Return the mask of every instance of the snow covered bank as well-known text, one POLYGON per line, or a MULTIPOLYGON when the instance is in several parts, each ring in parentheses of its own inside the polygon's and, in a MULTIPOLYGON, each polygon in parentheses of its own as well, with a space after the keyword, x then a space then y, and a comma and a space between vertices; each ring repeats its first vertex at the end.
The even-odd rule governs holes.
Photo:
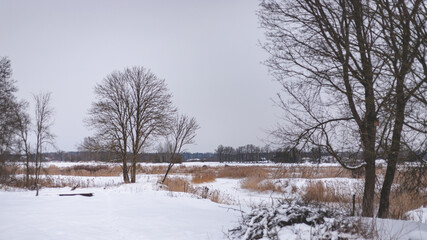
POLYGON ((407 213, 407 216, 410 220, 418 222, 425 223, 427 224, 427 208, 423 207, 421 207, 421 208, 413 210, 407 213))
POLYGON ((95 197, 84 197, 80 196, 68 197, 59 197, 58 193, 69 192, 69 188, 59 189, 46 189, 41 192, 41 196, 35 197, 33 192, 0 192, 0 239, 30 239, 34 240, 63 239, 110 239, 223 239, 225 231, 235 223, 238 218, 239 212, 229 210, 225 207, 207 200, 197 199, 184 194, 173 194, 161 191, 143 190, 135 185, 124 185, 118 188, 106 189, 81 189, 80 192, 93 192, 95 197))

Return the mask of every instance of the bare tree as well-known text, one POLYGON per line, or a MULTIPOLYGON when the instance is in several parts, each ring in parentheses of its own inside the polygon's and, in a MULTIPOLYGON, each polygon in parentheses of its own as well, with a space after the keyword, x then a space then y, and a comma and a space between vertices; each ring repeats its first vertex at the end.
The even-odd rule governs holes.
POLYGON ((35 104, 35 124, 36 144, 34 162, 35 160, 35 176, 36 196, 38 196, 39 190, 39 185, 40 173, 42 165, 43 157, 43 153, 47 145, 53 145, 53 141, 54 137, 50 129, 53 124, 53 110, 50 105, 51 93, 40 93, 34 96, 35 104))
POLYGON ((3 158, 3 155, 11 152, 13 148, 14 143, 14 139, 16 136, 17 125, 16 118, 16 112, 19 111, 19 105, 17 100, 14 94, 17 90, 15 83, 16 83, 12 78, 12 72, 11 63, 9 59, 5 57, 1 57, 0 60, 0 157, 3 158))
MULTIPOLYGON (((410 139, 403 139, 403 134, 407 134, 414 130, 417 132, 424 132, 424 139, 426 138, 425 127, 410 122, 405 120, 406 116, 413 119, 413 112, 418 113, 418 109, 427 109, 427 105, 424 101, 427 95, 426 91, 419 91, 427 86, 427 11, 426 2, 422 0, 411 0, 394 2, 387 0, 376 0, 379 17, 377 19, 382 30, 381 37, 384 43, 385 47, 380 49, 382 57, 387 58, 384 73, 394 80, 391 82, 394 86, 385 98, 393 103, 392 108, 388 112, 388 118, 392 126, 390 127, 391 131, 390 146, 386 146, 388 151, 386 151, 388 163, 386 173, 381 191, 380 204, 377 217, 384 218, 388 217, 390 193, 396 170, 397 161, 403 142, 411 144, 410 139)), ((424 119, 426 121, 426 115, 418 120, 424 119)))
MULTIPOLYGON (((286 113, 285 120, 287 125, 279 125, 274 134, 286 144, 302 147, 320 146, 330 154, 345 168, 352 170, 365 168, 365 181, 362 208, 362 216, 372 216, 374 211, 375 169, 375 161, 379 153, 386 149, 390 150, 388 169, 385 180, 385 191, 390 188, 386 185, 392 183, 395 170, 395 165, 401 141, 400 137, 406 109, 405 101, 414 100, 426 82, 425 71, 421 70, 425 64, 425 10, 425 3, 421 0, 391 2, 387 0, 366 1, 362 0, 309 0, 281 1, 270 0, 262 2, 259 13, 261 24, 266 30, 267 42, 264 46, 271 56, 266 63, 272 74, 281 85, 286 95, 279 95, 277 103, 286 113), (353 152, 356 157, 360 151, 364 163, 351 166, 343 152, 353 152), (392 134, 391 148, 386 140, 392 134), (388 5, 393 9, 389 10, 383 5, 388 5)), ((381 205, 388 203, 386 191, 381 205)))
MULTIPOLYGON (((12 80, 12 72, 11 63, 9 59, 5 57, 0 57, 0 175, 6 174, 0 178, 4 180, 9 180, 9 172, 8 168, 3 167, 6 161, 10 160, 10 153, 19 153, 21 149, 20 141, 21 121, 21 116, 28 119, 25 112, 27 103, 23 102, 18 102, 15 96, 17 89, 15 85, 16 81, 12 80)), ((27 185, 28 183, 28 173, 27 175, 27 185)))
POLYGON ((172 106, 171 98, 164 80, 158 78, 148 70, 142 67, 135 67, 133 68, 127 68, 121 72, 114 72, 106 77, 101 84, 96 85, 95 90, 98 99, 93 104, 89 113, 90 117, 87 122, 87 124, 97 130, 96 134, 97 144, 107 150, 117 153, 121 157, 124 182, 136 182, 136 163, 140 154, 150 138, 164 133, 169 127, 171 114, 176 111, 172 106), (131 152, 131 181, 129 178, 129 168, 127 164, 129 159, 129 152, 131 152))
POLYGON ((26 112, 28 107, 28 102, 23 101, 20 105, 22 105, 21 106, 17 112, 16 110, 16 117, 18 128, 18 133, 20 145, 21 152, 23 151, 25 158, 25 169, 26 173, 25 180, 25 184, 27 188, 31 185, 30 181, 31 167, 32 158, 29 139, 28 138, 29 133, 31 129, 31 123, 29 114, 26 112))
POLYGON ((132 148, 132 153, 131 182, 136 182, 136 165, 138 158, 151 137, 156 136, 165 135, 170 127, 172 122, 172 117, 176 110, 172 105, 171 96, 163 79, 159 79, 152 73, 150 71, 143 68, 134 67, 134 68, 125 70, 124 75, 129 82, 130 90, 129 113, 130 117, 129 128, 129 132, 132 148))
POLYGON ((129 182, 128 168, 127 164, 128 158, 129 142, 129 133, 128 129, 130 118, 128 110, 128 100, 129 92, 125 80, 120 72, 113 72, 104 79, 101 84, 97 84, 95 87, 95 93, 97 97, 97 101, 93 103, 89 113, 88 125, 96 129, 96 135, 94 138, 98 140, 103 149, 117 153, 121 160, 123 177, 125 183, 129 182))
POLYGON ((173 125, 171 130, 170 139, 168 139, 169 154, 169 164, 165 174, 162 180, 162 184, 166 179, 169 172, 172 168, 176 162, 176 157, 180 155, 182 151, 183 146, 194 143, 194 139, 196 135, 196 131, 200 128, 194 117, 190 119, 187 115, 181 115, 177 114, 173 125))
POLYGON ((85 137, 82 143, 78 145, 78 151, 97 152, 102 151, 104 150, 102 145, 101 144, 98 140, 92 137, 85 137))
POLYGON ((215 153, 218 159, 218 161, 222 163, 224 160, 224 155, 223 157, 224 153, 223 155, 224 151, 224 147, 223 145, 219 145, 215 151, 215 153))

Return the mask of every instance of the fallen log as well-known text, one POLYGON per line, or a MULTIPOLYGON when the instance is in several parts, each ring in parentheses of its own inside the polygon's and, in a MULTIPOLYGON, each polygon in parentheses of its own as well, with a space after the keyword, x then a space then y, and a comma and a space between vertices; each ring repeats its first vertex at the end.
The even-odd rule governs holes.
POLYGON ((76 196, 78 195, 88 197, 92 197, 93 195, 93 193, 73 193, 71 194, 59 194, 59 196, 76 196))

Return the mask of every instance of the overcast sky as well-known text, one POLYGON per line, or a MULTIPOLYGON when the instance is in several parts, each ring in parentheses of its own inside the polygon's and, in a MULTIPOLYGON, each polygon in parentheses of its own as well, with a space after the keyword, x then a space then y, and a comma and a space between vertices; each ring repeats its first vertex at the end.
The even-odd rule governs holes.
POLYGON ((19 88, 18 96, 32 102, 32 94, 42 91, 52 92, 52 105, 55 110, 55 124, 52 129, 59 149, 67 151, 75 150, 84 137, 92 135, 83 122, 94 99, 94 86, 111 72, 133 66, 144 66, 161 78, 165 79, 172 94, 174 103, 181 112, 195 117, 202 128, 197 132, 196 144, 186 149, 193 152, 212 152, 220 144, 236 147, 247 144, 264 145, 265 130, 272 128, 277 119, 278 113, 271 100, 279 88, 269 75, 266 67, 260 63, 268 57, 257 43, 263 40, 263 30, 259 28, 256 12, 259 0, 171 1, 85 1, 34 1, 0 0, 0 56, 8 56, 12 62, 13 76, 19 88))

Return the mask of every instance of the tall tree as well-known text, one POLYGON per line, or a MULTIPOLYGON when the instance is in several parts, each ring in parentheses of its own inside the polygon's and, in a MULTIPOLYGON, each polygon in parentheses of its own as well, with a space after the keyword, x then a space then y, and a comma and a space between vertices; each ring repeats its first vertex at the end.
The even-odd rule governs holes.
MULTIPOLYGON (((426 127, 419 124, 416 124, 405 121, 406 115, 410 121, 414 111, 418 113, 417 109, 427 109, 427 104, 425 101, 427 94, 425 90, 427 83, 427 13, 426 2, 422 0, 391 1, 387 0, 375 0, 378 16, 380 17, 376 18, 381 29, 381 33, 380 37, 385 47, 378 50, 382 56, 386 59, 383 74, 388 75, 392 80, 388 83, 395 87, 390 89, 393 91, 388 92, 385 98, 392 103, 391 111, 387 111, 390 122, 390 134, 391 132, 390 146, 386 146, 386 158, 388 162, 380 197, 380 204, 377 217, 384 218, 388 217, 390 193, 396 170, 397 161, 402 145, 402 134, 410 132, 414 130, 417 132, 424 132, 424 140, 426 133, 426 127), (407 127, 404 132, 405 122, 407 127)), ((424 119, 426 121, 426 115, 418 120, 424 119)))
POLYGON ((101 83, 96 85, 95 90, 97 101, 93 103, 89 113, 90 116, 87 122, 89 126, 93 127, 96 131, 97 144, 107 150, 117 153, 121 157, 124 182, 136 182, 136 163, 140 155, 150 138, 164 133, 169 128, 171 116, 175 112, 175 108, 172 106, 171 95, 168 91, 165 81, 158 78, 148 70, 142 67, 125 68, 123 72, 114 72, 106 77, 101 83), (129 170, 128 163, 129 159, 131 162, 131 180, 129 177, 129 170))
MULTIPOLYGON (((268 0, 262 2, 259 14, 261 24, 266 30, 267 42, 263 45, 270 55, 266 63, 275 79, 280 83, 286 95, 279 95, 277 103, 286 113, 286 125, 280 125, 274 134, 286 144, 303 147, 312 145, 321 147, 327 151, 344 167, 351 170, 365 168, 365 179, 362 209, 362 216, 372 216, 374 211, 375 171, 375 161, 380 151, 393 148, 389 156, 390 173, 386 175, 386 182, 393 181, 394 168, 401 141, 399 137, 406 109, 402 97, 413 100, 426 81, 422 62, 416 59, 425 57, 425 34, 425 15, 418 6, 425 4, 422 0, 403 1, 376 0, 372 1, 364 0, 284 0, 280 1, 268 0), (383 7, 384 3, 393 6, 401 4, 401 9, 410 12, 408 16, 411 20, 400 20, 401 16, 392 14, 383 7), (361 152, 363 163, 359 165, 350 165, 342 152, 361 152), (412 33, 415 28, 420 28, 417 34, 421 41, 416 41, 416 37, 403 41, 395 47, 390 39, 397 32, 396 40, 402 40, 408 31, 412 33), (386 138, 393 128, 392 146, 388 149, 386 138), (405 45, 411 54, 401 55, 405 50, 405 45), (410 81, 405 81, 408 77, 408 73, 414 74, 410 81), (393 28, 384 29, 388 24, 393 28), (414 60, 419 64, 413 65, 414 60)), ((389 200, 384 198, 383 206, 389 200)))
POLYGON ((151 137, 163 135, 167 134, 168 130, 172 124, 173 119, 172 117, 176 110, 172 105, 171 96, 163 79, 159 79, 150 71, 143 68, 134 67, 134 68, 125 70, 124 72, 125 78, 129 80, 130 93, 129 110, 130 119, 129 126, 129 132, 132 148, 132 153, 131 182, 136 182, 136 165, 138 158, 151 137))
POLYGON ((103 79, 102 84, 97 84, 95 87, 95 94, 97 98, 97 101, 93 103, 89 113, 88 125, 97 130, 95 139, 99 140, 99 143, 105 150, 114 152, 121 158, 122 166, 123 179, 127 184, 129 181, 128 168, 127 164, 128 158, 129 142, 128 144, 129 136, 128 128, 130 119, 128 108, 128 100, 129 92, 125 80, 120 72, 114 72, 103 79))

